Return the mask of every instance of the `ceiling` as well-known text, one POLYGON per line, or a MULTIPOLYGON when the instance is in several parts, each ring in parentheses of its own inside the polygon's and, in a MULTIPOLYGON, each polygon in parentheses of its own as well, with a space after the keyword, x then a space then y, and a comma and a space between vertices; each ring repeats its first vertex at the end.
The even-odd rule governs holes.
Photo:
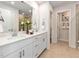
POLYGON ((77 1, 36 1, 37 4, 40 5, 46 2, 49 2, 50 3, 52 7, 56 7, 61 6, 65 4, 70 4, 75 2, 79 2, 77 1))
MULTIPOLYGON (((11 4, 11 1, 8 1, 6 2, 6 1, 1 1, 0 3, 6 4, 12 7, 17 8, 18 9, 26 12, 27 11, 28 12, 28 10, 32 9, 32 7, 27 4, 21 1, 16 1, 14 5, 11 4)), ((58 6, 61 6, 65 4, 69 4, 75 2, 75 1, 49 1, 49 3, 51 4, 52 7, 58 7, 58 6)), ((48 2, 48 1, 35 1, 36 3, 40 5, 46 2, 48 2)), ((77 2, 77 1, 76 2, 77 2)))
POLYGON ((36 1, 37 4, 40 5, 46 2, 49 2, 47 1, 36 1))
POLYGON ((28 15, 30 15, 29 10, 32 10, 32 7, 22 1, 15 1, 15 3, 13 4, 11 4, 11 1, 0 1, 0 3, 10 6, 19 10, 27 14, 28 15))
POLYGON ((74 1, 49 1, 49 3, 53 6, 51 7, 56 7, 61 6, 65 4, 68 4, 76 2, 74 1))
MULTIPOLYGON (((24 11, 31 9, 32 9, 32 7, 25 3, 21 1, 17 1, 16 0, 15 5, 12 5, 10 2, 12 1, 6 1, 8 2, 4 1, 0 1, 0 3, 7 4, 8 5, 16 8, 24 11)), ((65 4, 67 4, 75 2, 75 1, 49 1, 49 2, 50 3, 52 7, 56 7, 61 6, 65 4)), ((48 1, 35 1, 36 3, 40 5, 48 1)), ((77 2, 78 1, 76 1, 76 2, 77 2)))

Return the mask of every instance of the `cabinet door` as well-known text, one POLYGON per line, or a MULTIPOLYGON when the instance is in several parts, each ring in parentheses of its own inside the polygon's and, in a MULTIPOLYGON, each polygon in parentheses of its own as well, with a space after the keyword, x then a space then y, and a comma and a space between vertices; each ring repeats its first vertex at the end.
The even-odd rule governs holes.
POLYGON ((18 50, 6 56, 6 58, 22 58, 22 54, 21 50, 18 50))
POLYGON ((23 53, 22 52, 23 58, 32 58, 32 54, 33 50, 32 46, 33 48, 32 44, 33 46, 32 42, 31 44, 27 45, 22 49, 23 53))
POLYGON ((42 41, 41 45, 42 43, 42 48, 45 49, 46 47, 46 38, 44 37, 43 36, 42 41))
POLYGON ((35 58, 39 56, 39 52, 38 54, 39 50, 39 44, 37 40, 35 43, 34 41, 33 50, 33 55, 32 53, 33 57, 34 58, 35 58))
POLYGON ((43 48, 45 49, 47 45, 47 39, 46 34, 44 34, 42 40, 43 45, 44 47, 43 48))
POLYGON ((46 40, 46 35, 44 33, 42 36, 41 34, 40 41, 40 45, 39 50, 40 48, 40 54, 46 47, 46 43, 47 45, 46 40))

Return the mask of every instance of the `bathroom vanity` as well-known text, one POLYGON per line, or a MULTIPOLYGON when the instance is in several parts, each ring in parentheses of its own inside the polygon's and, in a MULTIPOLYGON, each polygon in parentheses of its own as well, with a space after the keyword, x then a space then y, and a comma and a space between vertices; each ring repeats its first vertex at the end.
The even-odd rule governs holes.
POLYGON ((17 37, 5 37, 1 38, 0 36, 0 58, 35 58, 39 56, 47 47, 47 32, 39 32, 41 33, 37 33, 30 35, 24 35, 26 34, 15 36, 17 37))
MULTIPOLYGON (((0 58, 34 58, 39 57, 42 52, 47 48, 47 41, 48 31, 46 27, 47 27, 46 22, 48 18, 47 18, 43 17, 44 15, 42 16, 43 18, 41 19, 38 17, 40 16, 39 12, 39 8, 35 8, 33 7, 29 4, 27 3, 29 2, 24 2, 20 1, 14 2, 14 5, 10 4, 13 2, 7 1, 9 2, 4 1, 6 2, 0 2, 0 5, 3 7, 0 7, 1 16, 3 17, 4 21, 5 22, 1 21, 0 26, 0 30, 1 28, 0 33, 0 58), (25 34, 28 33, 28 30, 33 30, 34 34, 28 35, 30 34, 25 34), (16 34, 17 31, 17 36, 16 34), (22 32, 24 33, 19 33, 22 32), (44 20, 42 19, 44 18, 44 20)), ((38 7, 38 4, 35 5, 38 7)))

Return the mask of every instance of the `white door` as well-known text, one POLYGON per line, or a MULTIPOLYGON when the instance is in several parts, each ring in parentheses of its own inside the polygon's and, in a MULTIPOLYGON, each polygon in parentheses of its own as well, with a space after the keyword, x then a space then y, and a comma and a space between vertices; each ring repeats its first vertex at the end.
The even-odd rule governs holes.
POLYGON ((59 17, 58 22, 58 40, 67 41, 69 40, 69 12, 67 10, 66 12, 58 13, 58 19, 59 17))

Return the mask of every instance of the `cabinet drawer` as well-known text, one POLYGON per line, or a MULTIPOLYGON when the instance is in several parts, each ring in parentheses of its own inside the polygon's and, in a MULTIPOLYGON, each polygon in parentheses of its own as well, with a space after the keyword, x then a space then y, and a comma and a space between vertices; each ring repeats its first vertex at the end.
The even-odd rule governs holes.
POLYGON ((15 51, 12 53, 4 57, 7 58, 21 58, 22 57, 21 54, 22 56, 21 49, 20 49, 16 51, 15 51))

